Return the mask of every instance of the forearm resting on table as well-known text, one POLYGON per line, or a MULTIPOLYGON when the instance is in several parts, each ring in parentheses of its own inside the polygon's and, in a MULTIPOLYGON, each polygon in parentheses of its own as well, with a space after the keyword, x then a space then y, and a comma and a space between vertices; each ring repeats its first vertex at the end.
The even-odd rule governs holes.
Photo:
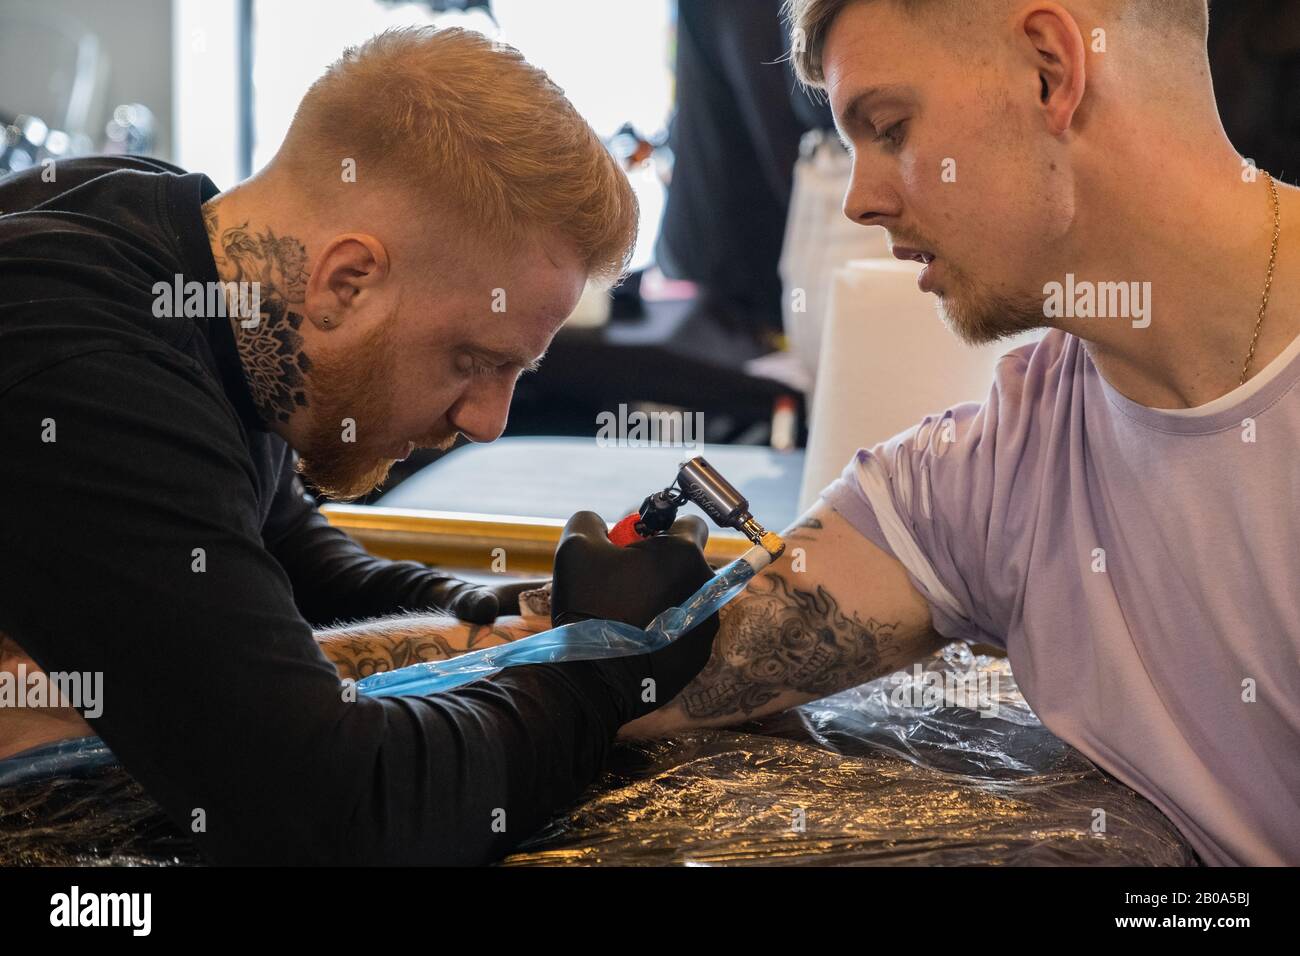
POLYGON ((746 590, 721 612, 719 632, 709 662, 683 692, 659 710, 622 727, 622 737, 658 736, 691 728, 733 725, 797 706, 899 670, 941 648, 947 642, 932 630, 928 605, 911 584, 901 564, 859 534, 823 501, 783 535, 788 545, 782 558, 752 580, 746 590))
POLYGON ((341 678, 358 680, 378 672, 388 671, 418 663, 447 659, 474 650, 504 644, 544 629, 520 616, 502 616, 490 625, 471 624, 447 615, 414 613, 357 622, 353 624, 316 631, 315 637, 323 653, 337 668, 341 678))

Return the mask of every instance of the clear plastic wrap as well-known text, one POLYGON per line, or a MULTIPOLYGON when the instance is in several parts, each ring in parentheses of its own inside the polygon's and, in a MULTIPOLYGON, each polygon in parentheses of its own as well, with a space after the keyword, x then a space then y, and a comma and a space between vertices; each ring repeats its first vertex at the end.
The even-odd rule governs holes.
MULTIPOLYGON (((896 675, 736 730, 696 732, 661 741, 619 744, 609 768, 580 800, 504 861, 508 865, 900 865, 1003 864, 1049 865, 1187 865, 1197 862, 1186 842, 1155 806, 1099 770, 1042 726, 1021 697, 1005 660, 974 655, 956 643, 923 664, 922 676, 997 676, 990 684, 995 717, 947 700, 924 701, 917 673, 896 675)), ((0 864, 175 864, 197 862, 195 850, 118 766, 104 765, 93 742, 67 748, 58 762, 46 759, 38 773, 4 775, 15 763, 0 760, 0 808, 0 864)))
POLYGON ((116 762, 111 752, 97 737, 61 741, 31 754, 0 761, 0 866, 157 866, 196 864, 201 861, 193 842, 170 822, 160 808, 116 762))
POLYGON ((504 862, 508 865, 1194 865, 1195 855, 1170 821, 1151 803, 1101 771, 1042 726, 1019 693, 1005 660, 972 655, 965 644, 952 644, 922 666, 924 674, 992 674, 997 717, 981 717, 977 710, 940 703, 920 707, 898 702, 920 688, 915 674, 895 675, 737 730, 714 730, 619 747, 614 764, 574 810, 560 816, 504 862))

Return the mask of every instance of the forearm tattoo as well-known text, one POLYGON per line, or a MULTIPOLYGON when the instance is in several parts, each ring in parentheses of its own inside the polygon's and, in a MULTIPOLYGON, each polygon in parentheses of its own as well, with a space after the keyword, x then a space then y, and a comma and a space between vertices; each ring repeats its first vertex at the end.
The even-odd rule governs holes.
POLYGON ((455 652, 441 636, 435 634, 395 640, 358 638, 336 639, 321 642, 321 649, 337 669, 341 678, 359 680, 377 673, 398 669, 412 664, 455 657, 455 652))
POLYGON ((682 707, 691 718, 704 719, 751 715, 786 691, 821 697, 877 676, 887 647, 894 642, 898 625, 870 619, 864 622, 841 612, 834 597, 819 585, 814 592, 797 589, 781 576, 774 574, 756 578, 742 603, 723 609, 721 631, 710 660, 679 698, 682 707))
MULTIPOLYGON (((756 577, 741 598, 721 610, 721 627, 710 660, 674 703, 689 717, 697 720, 746 719, 783 694, 794 693, 821 697, 880 676, 893 668, 899 658, 901 620, 892 623, 843 613, 835 597, 820 584, 804 590, 795 585, 799 575, 786 566, 756 577)), ((807 518, 783 534, 787 541, 815 541, 823 527, 817 518, 807 518)))
POLYGON ((213 255, 222 282, 258 282, 260 317, 256 324, 245 328, 244 318, 231 309, 230 321, 255 406, 265 423, 287 423, 296 409, 307 406, 305 378, 311 367, 300 333, 308 274, 306 247, 295 237, 274 235, 271 229, 251 230, 247 222, 222 227, 215 207, 219 197, 204 205, 203 214, 210 242, 221 250, 213 255))
POLYGON ((481 625, 457 621, 452 618, 431 618, 427 616, 405 616, 318 632, 316 636, 323 653, 337 668, 341 678, 361 679, 370 675, 424 662, 448 659, 473 650, 506 643, 523 636, 522 632, 505 624, 481 625))

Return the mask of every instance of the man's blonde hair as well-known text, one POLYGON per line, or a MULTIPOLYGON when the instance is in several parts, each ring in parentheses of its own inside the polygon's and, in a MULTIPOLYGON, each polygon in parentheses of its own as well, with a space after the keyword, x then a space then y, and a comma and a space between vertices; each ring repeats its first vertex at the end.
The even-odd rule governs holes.
MULTIPOLYGON (((791 59, 797 76, 807 87, 822 88, 825 84, 823 58, 825 43, 835 20, 847 7, 864 2, 890 2, 905 13, 914 16, 929 15, 943 18, 943 25, 955 30, 973 18, 987 12, 970 0, 785 0, 784 13, 791 29, 792 45, 791 59)), ((1209 0, 1103 0, 1107 15, 1124 22, 1146 27, 1152 35, 1195 38, 1204 47, 1207 37, 1209 0)), ((991 9, 996 2, 1009 7, 1014 0, 982 0, 984 7, 991 9)))
POLYGON ((637 233, 638 205, 625 174, 560 88, 516 50, 461 28, 414 27, 389 30, 345 51, 311 87, 298 107, 282 152, 291 168, 338 177, 344 160, 355 159, 357 178, 394 187, 434 224, 448 216, 481 247, 487 242, 500 251, 532 239, 566 238, 591 275, 609 278, 623 272, 637 233))

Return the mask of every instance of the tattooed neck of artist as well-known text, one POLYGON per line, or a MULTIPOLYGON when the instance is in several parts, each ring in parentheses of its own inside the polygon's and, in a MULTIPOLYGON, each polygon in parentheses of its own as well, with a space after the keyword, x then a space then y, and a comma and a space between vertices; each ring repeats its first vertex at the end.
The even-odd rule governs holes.
POLYGON ((295 236, 277 235, 268 227, 228 213, 219 195, 202 206, 203 216, 220 281, 237 285, 227 287, 227 312, 252 398, 263 423, 274 430, 287 425, 294 413, 308 404, 305 378, 311 367, 301 331, 308 273, 306 246, 295 236), (230 301, 233 293, 243 303, 258 303, 254 314, 246 315, 230 301))

